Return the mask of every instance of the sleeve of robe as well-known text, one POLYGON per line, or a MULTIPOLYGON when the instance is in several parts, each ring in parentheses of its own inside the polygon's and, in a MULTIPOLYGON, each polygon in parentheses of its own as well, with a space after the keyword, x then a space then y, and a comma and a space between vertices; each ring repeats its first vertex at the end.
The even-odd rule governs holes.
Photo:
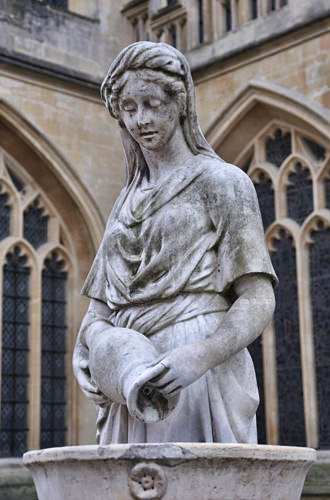
POLYGON ((262 221, 255 188, 249 177, 237 167, 227 164, 222 175, 213 180, 211 201, 210 205, 211 211, 211 216, 219 234, 218 253, 218 289, 220 293, 226 293, 237 279, 246 275, 262 274, 268 276, 275 286, 277 282, 277 278, 271 262, 268 250, 266 246, 262 221))

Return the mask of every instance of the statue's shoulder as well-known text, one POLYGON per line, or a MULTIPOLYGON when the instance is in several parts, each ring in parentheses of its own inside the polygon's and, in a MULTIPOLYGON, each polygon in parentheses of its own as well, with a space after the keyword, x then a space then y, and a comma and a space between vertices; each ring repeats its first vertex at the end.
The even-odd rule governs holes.
POLYGON ((240 168, 232 164, 226 162, 218 157, 211 157, 203 156, 201 159, 201 164, 203 168, 202 181, 206 188, 212 192, 221 192, 225 195, 229 195, 233 192, 236 193, 250 191, 253 186, 252 182, 247 174, 243 172, 240 168))

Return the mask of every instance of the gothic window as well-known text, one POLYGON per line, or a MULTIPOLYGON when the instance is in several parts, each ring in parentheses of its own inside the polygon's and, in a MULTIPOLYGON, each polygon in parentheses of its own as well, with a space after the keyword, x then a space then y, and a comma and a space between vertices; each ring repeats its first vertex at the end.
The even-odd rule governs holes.
POLYGON ((199 43, 203 43, 204 41, 204 19, 203 4, 203 0, 198 0, 198 5, 199 23, 199 43))
MULTIPOLYGON (((249 347, 255 365, 261 401, 257 416, 259 442, 263 443, 267 434, 271 444, 319 446, 323 448, 330 448, 330 395, 329 388, 330 370, 329 366, 330 352, 330 314, 328 305, 330 294, 330 172, 328 163, 330 150, 325 139, 317 142, 307 131, 274 120, 268 128, 264 129, 246 145, 239 161, 240 166, 252 179, 258 196, 267 242, 274 268, 279 278, 279 284, 275 291, 277 305, 273 321, 263 336, 265 348, 261 349, 261 338, 249 347), (263 373, 262 353, 266 353, 269 364, 263 373), (316 388, 309 374, 315 369, 316 388), (312 423, 318 418, 318 437, 312 423), (265 429, 265 422, 272 422, 270 428, 265 429), (323 224, 316 225, 315 220, 322 220, 323 224), (265 393, 268 399, 263 400, 265 393)), ((274 2, 275 11, 283 5, 279 2, 274 2)))
POLYGON ((2 269, 2 316, 0 385, 1 389, 0 410, 0 457, 20 456, 31 446, 37 448, 42 447, 61 446, 66 444, 68 404, 67 379, 67 333, 66 316, 69 297, 67 288, 70 248, 68 233, 61 219, 35 181, 0 148, 0 162, 2 166, 0 177, 0 244, 4 258, 0 257, 0 265, 2 269), (44 243, 48 244, 48 253, 45 259, 45 249, 44 243))
POLYGON ((43 209, 39 206, 39 202, 37 199, 24 213, 24 236, 32 245, 36 249, 40 247, 43 243, 47 242, 48 236, 48 216, 43 213, 43 209))
POLYGON ((309 260, 311 289, 312 309, 316 373, 318 411, 319 423, 319 444, 320 448, 330 448, 330 386, 329 382, 330 378, 330 319, 329 308, 330 286, 330 228, 320 220, 317 227, 311 234, 312 240, 310 247, 309 260))
POLYGON ((171 43, 174 47, 177 47, 177 30, 175 25, 172 25, 170 29, 171 43))
POLYGON ((28 394, 29 372, 28 366, 29 348, 29 341, 28 337, 29 327, 29 269, 26 256, 22 255, 19 247, 15 247, 13 252, 8 254, 3 270, 2 311, 2 360, 1 409, 0 456, 21 456, 27 449, 28 419, 28 394))
POLYGON ((252 19, 256 19, 258 16, 258 1, 256 0, 251 0, 251 15, 252 19))
POLYGON ((230 0, 226 0, 224 4, 225 14, 225 21, 226 31, 231 31, 232 27, 232 17, 231 4, 230 0))
POLYGON ((56 7, 66 9, 68 8, 68 0, 45 0, 46 3, 54 7, 56 7))
POLYGON ((0 240, 10 235, 10 210, 8 198, 8 194, 5 192, 0 192, 0 240))
POLYGON ((42 275, 42 362, 41 385, 41 448, 47 448, 53 446, 63 446, 65 442, 65 415, 66 399, 65 388, 66 374, 65 365, 66 343, 66 288, 67 274, 64 268, 66 263, 53 252, 50 258, 46 259, 42 275))
POLYGON ((297 161, 294 171, 290 173, 288 178, 289 184, 287 191, 287 208, 288 216, 294 220, 299 224, 302 224, 307 217, 313 210, 313 185, 309 169, 301 164, 301 163, 297 161))
POLYGON ((259 204, 263 222, 264 227, 265 231, 269 226, 275 219, 275 207, 274 194, 272 182, 268 175, 262 172, 261 172, 254 181, 255 188, 257 193, 259 204))
POLYGON ((325 200, 325 204, 326 208, 330 209, 330 172, 327 172, 327 173, 324 179, 324 188, 325 200))
POLYGON ((279 239, 274 239, 272 258, 273 265, 279 279, 279 286, 275 289, 276 307, 274 319, 275 329, 277 381, 279 416, 279 444, 305 446, 304 408, 303 403, 302 380, 299 331, 298 296, 296 270, 296 252, 291 238, 282 230, 279 235, 279 239))
POLYGON ((275 131, 274 138, 270 137, 267 140, 265 144, 266 156, 266 160, 271 163, 279 167, 280 167, 283 162, 291 153, 291 132, 283 133, 282 130, 279 128, 275 131))
POLYGON ((307 148, 315 159, 318 161, 322 161, 325 160, 326 153, 326 149, 322 146, 311 139, 304 137, 302 139, 307 148))
POLYGON ((263 364, 262 343, 262 336, 259 336, 248 348, 249 351, 253 360, 254 366, 255 368, 258 387, 259 392, 260 402, 257 412, 257 424, 258 440, 258 444, 267 444, 266 435, 265 413, 264 396, 263 364))

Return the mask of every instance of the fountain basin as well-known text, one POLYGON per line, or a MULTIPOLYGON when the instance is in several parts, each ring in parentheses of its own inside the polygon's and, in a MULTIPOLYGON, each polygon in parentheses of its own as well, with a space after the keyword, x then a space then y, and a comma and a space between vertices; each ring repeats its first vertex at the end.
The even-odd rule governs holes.
POLYGON ((81 446, 57 448, 27 452, 23 458, 24 465, 31 470, 37 491, 39 500, 133 500, 210 500, 299 500, 307 472, 316 459, 315 449, 279 446, 205 443, 163 443, 161 444, 123 444, 103 446, 81 446))

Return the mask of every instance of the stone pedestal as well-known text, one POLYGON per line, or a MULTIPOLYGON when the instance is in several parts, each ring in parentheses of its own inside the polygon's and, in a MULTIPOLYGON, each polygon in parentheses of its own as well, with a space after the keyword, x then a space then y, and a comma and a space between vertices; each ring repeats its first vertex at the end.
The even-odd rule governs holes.
POLYGON ((67 447, 28 452, 24 456, 24 463, 32 472, 38 494, 40 500, 161 500, 259 500, 299 500, 306 474, 316 457, 315 451, 308 448, 284 447, 275 446, 190 443, 165 443, 163 444, 145 444, 67 447))

